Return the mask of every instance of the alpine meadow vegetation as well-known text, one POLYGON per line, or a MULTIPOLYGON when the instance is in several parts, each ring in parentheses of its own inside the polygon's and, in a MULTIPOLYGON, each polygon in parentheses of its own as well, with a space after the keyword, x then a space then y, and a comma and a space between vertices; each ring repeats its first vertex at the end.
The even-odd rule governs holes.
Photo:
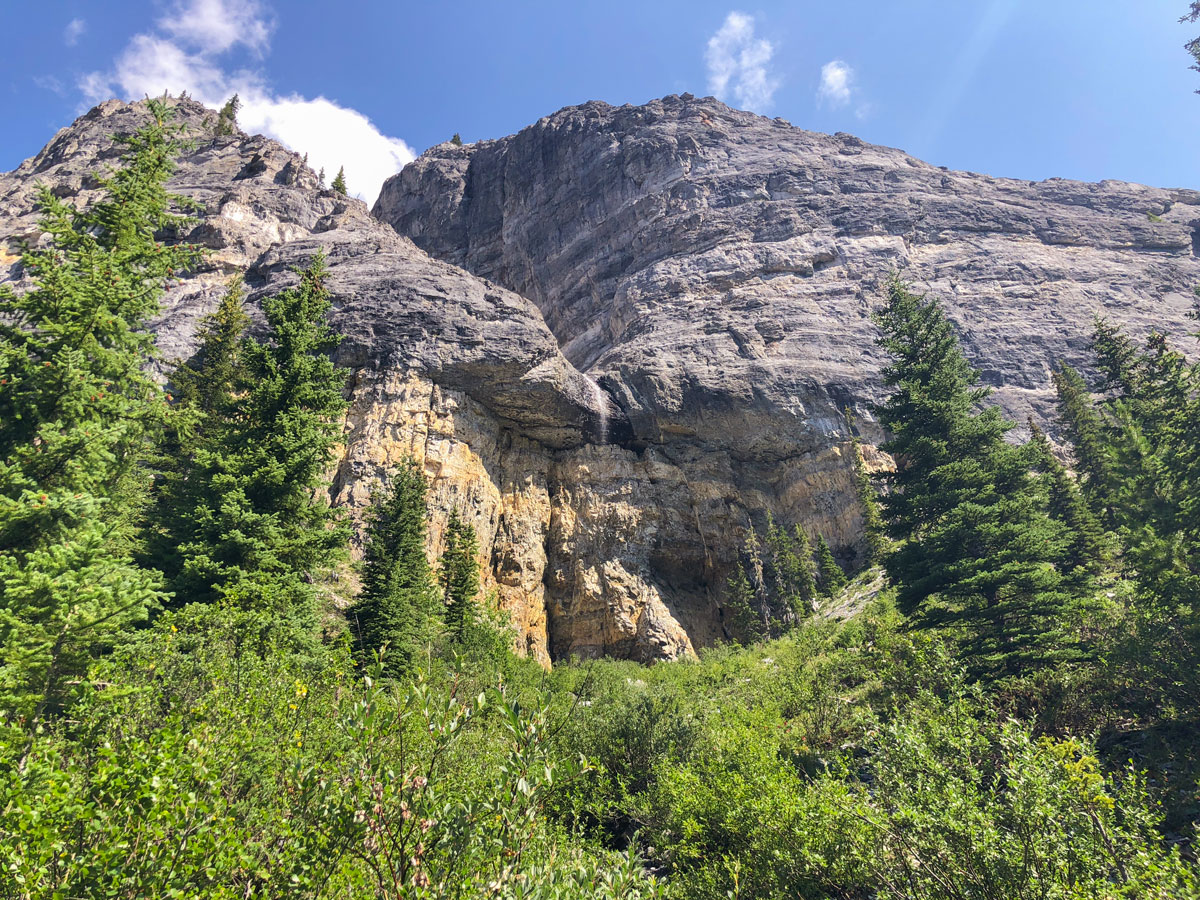
MULTIPOLYGON (((180 240, 190 203, 165 189, 181 139, 164 105, 148 102, 149 124, 122 142, 122 166, 101 181, 101 199, 80 210, 41 190, 44 240, 21 258, 27 280, 0 295, 0 898, 423 898, 585 900, 851 898, 1200 898, 1195 852, 1200 743, 1200 366, 1157 334, 1138 340, 1099 320, 1093 338, 1094 366, 1053 372, 1058 418, 1020 431, 991 403, 944 307, 896 279, 882 286, 876 312, 886 397, 875 412, 889 436, 885 457, 848 436, 841 449, 865 536, 858 548, 834 546, 810 523, 764 517, 735 532, 738 549, 713 589, 723 639, 692 658, 646 666, 625 659, 560 660, 548 669, 513 652, 517 636, 483 567, 485 518, 447 499, 420 457, 398 460, 380 478, 359 528, 361 559, 351 561, 352 522, 329 499, 347 411, 348 372, 337 365, 331 273, 321 252, 270 289, 234 281, 200 326, 197 353, 157 381, 151 323, 167 281, 203 263, 202 249, 180 240)), ((217 119, 218 135, 236 129, 236 96, 217 119)))

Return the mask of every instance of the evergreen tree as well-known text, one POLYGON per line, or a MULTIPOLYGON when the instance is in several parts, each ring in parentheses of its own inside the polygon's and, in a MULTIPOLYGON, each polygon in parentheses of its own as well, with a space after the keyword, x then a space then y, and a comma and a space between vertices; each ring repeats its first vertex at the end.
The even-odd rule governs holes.
POLYGON ((245 310, 245 294, 242 276, 237 274, 231 281, 216 310, 201 321, 199 331, 199 349, 192 364, 180 365, 171 376, 176 402, 181 405, 190 405, 203 415, 222 415, 237 393, 246 386, 242 351, 244 336, 250 320, 245 310))
POLYGON ((728 580, 725 605, 726 618, 737 641, 747 645, 764 639, 768 636, 761 617, 757 609, 757 592, 751 582, 740 558, 728 580))
POLYGON ((937 301, 912 294, 895 279, 889 286, 887 307, 875 317, 882 333, 879 343, 893 358, 882 374, 891 394, 880 410, 880 422, 894 436, 882 447, 897 460, 897 469, 886 477, 892 488, 882 500, 891 536, 902 541, 884 561, 902 608, 926 625, 947 627, 960 638, 960 651, 977 675, 1016 674, 1029 666, 1076 653, 1078 644, 1062 631, 1072 599, 1055 564, 1064 554, 1063 528, 1049 517, 1040 485, 1031 478, 1030 451, 1007 444, 1002 437, 1012 426, 995 407, 978 408, 987 395, 964 357, 951 325, 937 301))
POLYGON ((1076 465, 1081 477, 1081 488, 1090 505, 1110 527, 1115 527, 1115 510, 1113 494, 1115 489, 1114 458, 1106 424, 1097 410, 1085 382, 1076 370, 1065 364, 1052 376, 1058 399, 1058 417, 1072 446, 1076 465))
POLYGON ((865 549, 864 564, 868 566, 876 565, 881 561, 886 550, 886 536, 877 491, 867 470, 860 440, 855 437, 852 442, 852 451, 853 471, 856 493, 859 499, 862 511, 865 549))
POLYGON ((337 174, 331 184, 331 188, 337 193, 343 196, 347 195, 347 189, 344 171, 344 167, 340 167, 337 174))
POLYGON ((790 534, 769 516, 766 538, 768 581, 775 616, 787 622, 793 622, 810 614, 817 591, 815 579, 816 570, 807 536, 798 524, 790 534))
POLYGON ((1030 420, 1031 437, 1030 444, 1034 468, 1045 479, 1048 514, 1066 529, 1065 552, 1060 564, 1062 572, 1069 574, 1083 590, 1103 567, 1106 554, 1103 528, 1084 499, 1075 480, 1053 453, 1048 440, 1037 424, 1030 420))
POLYGON ((457 509, 452 509, 445 532, 445 545, 439 564, 439 579, 443 592, 445 622, 455 638, 461 638, 470 619, 474 614, 474 607, 480 588, 480 579, 478 559, 478 544, 474 527, 461 517, 457 509))
POLYGON ((1094 323, 1094 330, 1091 345, 1097 359, 1097 364, 1104 378, 1104 389, 1116 396, 1136 397, 1140 392, 1140 378, 1137 348, 1119 327, 1098 316, 1094 323))
POLYGON ((184 481, 186 488, 177 525, 184 536, 180 546, 182 565, 173 585, 182 600, 209 601, 224 597, 244 607, 278 615, 293 612, 303 617, 311 613, 312 573, 333 564, 343 547, 348 533, 340 515, 328 505, 326 471, 332 462, 346 405, 343 395, 347 371, 335 367, 328 354, 340 340, 326 321, 331 302, 325 284, 324 255, 319 253, 299 275, 299 285, 265 300, 262 308, 269 328, 266 341, 246 339, 240 348, 246 391, 229 401, 229 411, 207 424, 184 481))
POLYGON ((33 285, 21 295, 0 287, 0 721, 35 720, 62 700, 69 680, 83 672, 90 655, 120 628, 142 617, 163 598, 159 574, 138 568, 130 559, 147 479, 142 463, 162 426, 166 398, 143 368, 155 350, 145 323, 155 314, 166 279, 195 263, 199 255, 194 247, 163 245, 154 236, 185 221, 174 210, 191 204, 164 189, 178 145, 167 107, 150 100, 150 123, 133 135, 116 139, 124 148, 121 169, 101 180, 102 196, 89 210, 72 209, 43 186, 37 195, 48 245, 26 250, 21 262, 33 285))
POLYGON ((459 133, 455 132, 450 140, 450 141, 454 146, 459 147, 463 146, 463 142, 459 133))
POLYGON ((845 572, 836 560, 822 535, 818 535, 818 541, 816 550, 818 577, 822 595, 829 597, 839 593, 847 584, 845 572))
POLYGON ((213 133, 217 136, 231 136, 238 132, 237 115, 241 107, 240 97, 235 93, 223 106, 218 113, 213 133))
POLYGON ((394 677, 410 671, 416 651, 431 635, 439 613, 439 600, 425 552, 427 482, 415 460, 408 458, 391 477, 384 493, 375 500, 368 515, 362 590, 349 614, 360 657, 368 660, 386 646, 385 668, 394 677))

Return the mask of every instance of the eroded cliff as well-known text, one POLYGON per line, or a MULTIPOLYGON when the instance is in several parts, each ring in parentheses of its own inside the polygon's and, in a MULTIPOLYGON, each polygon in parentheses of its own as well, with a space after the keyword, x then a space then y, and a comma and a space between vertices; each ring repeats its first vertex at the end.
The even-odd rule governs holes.
MULTIPOLYGON (((520 648, 543 659, 604 654, 644 660, 672 658, 722 638, 722 584, 749 527, 771 516, 825 535, 848 562, 856 552, 861 524, 849 466, 847 410, 869 445, 880 438, 871 415, 880 361, 868 315, 884 278, 894 270, 945 298, 972 356, 1011 414, 1047 417, 1049 367, 1055 360, 1082 361, 1093 314, 1102 312, 1140 332, 1154 326, 1180 336, 1200 268, 1194 249, 1200 194, 1115 183, 1020 182, 945 171, 845 135, 819 135, 686 95, 631 108, 592 103, 560 111, 512 137, 462 147, 440 144, 388 182, 374 210, 321 187, 301 157, 260 136, 212 137, 208 111, 188 100, 174 103, 196 143, 183 156, 171 187, 205 207, 182 238, 211 248, 205 267, 170 288, 156 330, 166 360, 184 358, 194 349, 196 320, 214 307, 231 273, 244 271, 253 302, 291 282, 293 267, 324 248, 352 393, 333 499, 361 512, 380 478, 406 453, 421 459, 432 485, 431 555, 451 506, 461 507, 478 529, 487 579, 518 626, 520 648)), ((0 180, 0 276, 18 280, 17 244, 40 237, 32 207, 36 180, 82 204, 95 189, 95 171, 116 161, 110 135, 135 129, 145 108, 110 100, 59 133, 41 154, 0 180)))

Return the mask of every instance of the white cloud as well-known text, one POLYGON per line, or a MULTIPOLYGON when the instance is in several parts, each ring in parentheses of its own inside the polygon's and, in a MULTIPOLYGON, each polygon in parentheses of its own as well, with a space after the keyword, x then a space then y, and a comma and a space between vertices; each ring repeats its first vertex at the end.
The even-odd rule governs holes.
POLYGON ((818 102, 835 107, 843 107, 849 104, 855 89, 855 74, 853 69, 843 61, 834 59, 822 66, 820 83, 817 93, 818 102))
POLYGON ((60 96, 65 95, 66 90, 60 79, 52 75, 39 75, 32 78, 34 84, 39 88, 56 94, 60 96))
POLYGON ((708 41, 705 57, 709 79, 709 90, 720 99, 726 100, 731 96, 739 107, 761 112, 767 111, 781 82, 770 73, 770 65, 775 48, 770 41, 756 38, 754 17, 735 11, 729 13, 721 27, 708 41))
POLYGON ((222 53, 240 43, 259 53, 267 49, 274 24, 257 0, 177 0, 171 12, 158 20, 159 27, 176 39, 207 53, 222 53))
POLYGON ((75 46, 79 39, 86 30, 86 21, 80 18, 73 18, 64 29, 63 36, 64 43, 68 46, 75 46))
POLYGON ((93 72, 80 79, 78 85, 88 102, 95 103, 116 95, 131 99, 185 91, 208 107, 218 107, 236 92, 243 104, 237 120, 245 132, 264 134, 307 156, 313 169, 325 168, 329 180, 344 165, 350 192, 372 204, 384 181, 415 157, 406 142, 383 134, 361 113, 323 97, 310 98, 275 93, 258 69, 229 70, 217 57, 240 44, 254 51, 267 51, 271 29, 258 0, 190 0, 177 6, 172 15, 157 24, 175 38, 161 33, 135 34, 108 73, 93 72), (180 30, 187 21, 198 29, 184 40, 180 30), (224 25, 237 22, 236 35, 224 25))

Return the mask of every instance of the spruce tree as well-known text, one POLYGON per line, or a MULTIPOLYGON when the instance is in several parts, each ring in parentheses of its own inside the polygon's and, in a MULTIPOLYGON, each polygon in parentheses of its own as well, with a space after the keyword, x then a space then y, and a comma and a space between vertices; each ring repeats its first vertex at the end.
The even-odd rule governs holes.
POLYGON ((238 131, 237 115, 241 107, 240 97, 235 93, 222 107, 218 114, 214 128, 214 135, 219 136, 232 136, 238 131))
POLYGON ((425 550, 427 509, 426 504, 427 483, 418 463, 409 457, 393 473, 384 492, 375 499, 367 519, 367 537, 363 560, 363 587, 349 615, 360 658, 368 660, 386 646, 385 669, 395 677, 410 671, 417 651, 431 636, 439 616, 439 600, 425 550))
POLYGON ((245 309, 245 293, 242 275, 237 275, 232 279, 216 310, 201 321, 199 329, 199 349, 191 364, 180 365, 172 374, 171 381, 177 404, 193 406, 202 415, 221 415, 226 407, 245 386, 245 377, 242 350, 244 337, 250 321, 245 309))
POLYGON ((757 608, 757 591, 751 583, 740 557, 728 580, 725 605, 726 619, 737 642, 746 645, 762 640, 768 636, 757 608))
MULTIPOLYGON (((199 349, 191 361, 177 366, 170 378, 170 406, 162 445, 155 461, 159 483, 155 494, 142 561, 164 570, 170 583, 177 583, 184 560, 179 551, 193 537, 195 507, 205 489, 193 476, 196 451, 211 444, 237 413, 236 400, 247 389, 242 350, 249 319, 244 307, 244 288, 240 274, 231 280, 216 310, 202 319, 199 326, 199 349)), ((191 598, 183 592, 176 598, 176 606, 191 598)))
POLYGON ((898 461, 896 470, 885 477, 892 489, 881 499, 890 534, 901 542, 884 561, 902 608, 926 626, 945 627, 960 640, 960 652, 976 675, 1012 675, 1038 664, 1077 653, 1078 641, 1063 631, 1072 599, 1055 564, 1064 554, 1064 529, 1049 517, 1041 486, 1032 479, 1029 450, 1005 443, 1004 436, 1013 424, 1003 419, 997 407, 979 407, 989 392, 977 385, 977 373, 967 363, 950 322, 935 300, 913 294, 895 279, 888 286, 888 303, 875 318, 882 332, 879 343, 893 359, 882 374, 890 395, 879 411, 881 424, 893 435, 882 447, 898 461))
POLYGON ((816 551, 818 576, 821 594, 827 597, 833 596, 841 591, 847 584, 845 572, 836 560, 822 534, 818 536, 818 541, 816 551))
POLYGON ((329 355, 340 339, 326 321, 330 307, 323 253, 318 253, 299 275, 299 284, 262 302, 268 329, 266 340, 246 339, 240 348, 246 391, 227 402, 228 410, 207 425, 185 479, 186 491, 178 525, 185 537, 180 546, 181 567, 173 586, 184 601, 209 601, 224 598, 244 608, 259 610, 275 618, 294 614, 304 621, 311 613, 313 574, 335 563, 349 535, 342 517, 328 504, 326 474, 339 439, 346 371, 335 367, 329 355))
POLYGON ((817 593, 815 578, 816 572, 811 549, 806 535, 798 525, 791 532, 780 526, 768 515, 766 539, 768 586, 774 618, 782 619, 786 624, 811 614, 813 601, 817 593))
POLYGON ((331 184, 331 188, 338 194, 344 196, 347 194, 347 188, 344 171, 344 167, 340 167, 337 174, 331 184))
POLYGON ((1072 446, 1076 467, 1080 474, 1081 488, 1090 505, 1110 527, 1115 527, 1115 509, 1113 493, 1116 489, 1115 464, 1110 436, 1107 432, 1107 425, 1098 412, 1085 382, 1076 370, 1065 364, 1052 376, 1057 395, 1058 417, 1072 446))
POLYGON ((456 508, 450 514, 445 533, 445 545, 439 564, 439 580, 443 591, 444 613, 445 622, 454 638, 461 638, 474 613, 474 607, 480 588, 480 577, 478 559, 478 544, 474 527, 463 519, 456 508))
POLYGON ((130 558, 148 475, 142 465, 162 426, 166 402, 162 391, 144 370, 155 350, 146 322, 157 312, 165 280, 194 264, 199 255, 193 246, 165 245, 155 238, 185 221, 176 211, 191 204, 164 189, 179 146, 168 108, 151 100, 146 106, 152 121, 135 134, 116 139, 124 149, 121 168, 100 180, 102 196, 89 210, 72 209, 43 186, 38 193, 42 231, 51 236, 48 245, 26 249, 21 262, 33 286, 19 295, 0 287, 0 721, 36 720, 63 700, 70 680, 85 670, 89 657, 119 629, 140 618, 164 598, 159 574, 137 567, 130 558))
POLYGON ((1031 439, 1030 444, 1034 468, 1044 480, 1047 499, 1047 510, 1050 516, 1063 525, 1066 531, 1066 542, 1060 568, 1082 589, 1086 589, 1096 574, 1103 568, 1106 556, 1104 533, 1099 521, 1084 499, 1075 480, 1055 456, 1046 436, 1036 423, 1030 420, 1031 439))

